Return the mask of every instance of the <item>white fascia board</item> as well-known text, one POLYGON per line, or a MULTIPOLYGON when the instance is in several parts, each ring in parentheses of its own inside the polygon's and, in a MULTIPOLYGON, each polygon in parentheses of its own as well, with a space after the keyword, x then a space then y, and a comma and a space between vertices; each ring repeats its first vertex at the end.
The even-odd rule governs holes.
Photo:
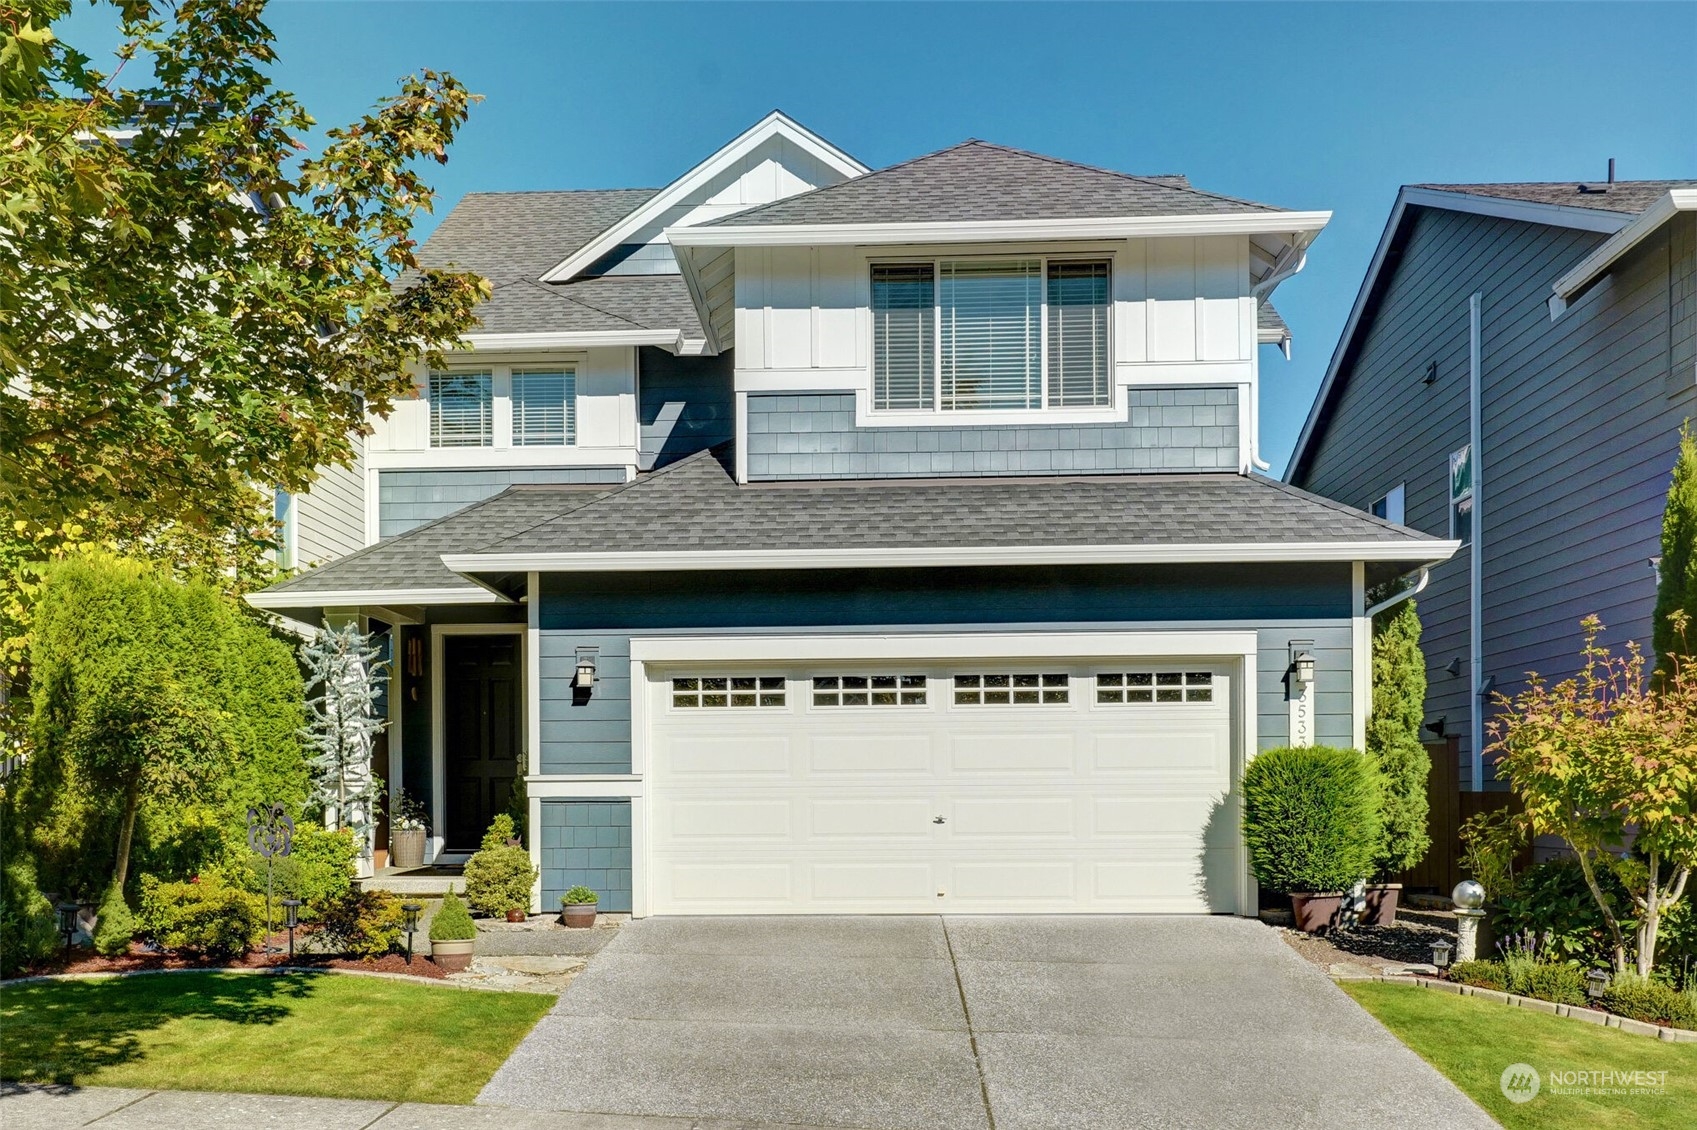
POLYGON ((1062 239, 1150 238, 1187 236, 1315 233, 1331 219, 1330 211, 1316 212, 1261 212, 1188 216, 1064 218, 1035 220, 848 224, 742 225, 719 224, 705 227, 668 227, 664 232, 674 247, 756 247, 1031 241, 1062 239))
POLYGON ((1400 562, 1439 562, 1452 556, 1461 543, 1451 540, 1425 542, 1355 542, 1169 544, 873 548, 650 552, 447 554, 441 558, 446 567, 458 573, 543 572, 722 571, 726 570, 994 566, 1026 566, 1100 564, 1395 561, 1400 562))
POLYGON ((849 179, 867 174, 869 168, 780 112, 774 111, 656 194, 641 206, 541 276, 543 282, 566 282, 622 243, 629 236, 653 221, 681 199, 729 168, 746 153, 775 136, 783 137, 849 179))
POLYGON ((632 661, 654 663, 752 660, 766 662, 847 662, 898 659, 915 661, 1017 658, 1039 659, 1091 655, 1138 656, 1154 658, 1238 657, 1258 651, 1258 634, 1253 630, 1163 629, 1127 631, 1083 629, 1063 632, 1024 631, 860 633, 836 635, 745 635, 633 636, 630 643, 632 661))
POLYGON ((484 587, 468 588, 462 587, 444 588, 292 591, 263 591, 247 594, 244 599, 253 607, 268 610, 327 607, 351 607, 371 605, 447 605, 512 604, 510 600, 484 587))
POLYGON ((475 351, 529 351, 629 346, 659 346, 675 354, 683 348, 684 337, 681 329, 633 329, 627 330, 593 331, 558 331, 515 333, 467 334, 461 340, 475 351))
POLYGON ((1601 275, 1615 262, 1680 212, 1697 210, 1697 189, 1673 189, 1619 230, 1577 265, 1555 282, 1553 288, 1556 298, 1564 302, 1601 275))
POLYGON ((680 268, 680 273, 702 326, 705 337, 702 350, 716 356, 724 350, 713 327, 711 308, 704 289, 701 285, 694 253, 686 249, 680 253, 678 249, 674 248, 674 257, 680 268))
POLYGON ((1597 232, 1615 233, 1630 223, 1630 217, 1619 213, 1510 200, 1405 186, 1401 188, 1311 407, 1282 477, 1288 482, 1294 469, 1300 465, 1314 437, 1318 421, 1334 390, 1343 358, 1348 354, 1391 247, 1401 227, 1408 208, 1417 206, 1597 232))

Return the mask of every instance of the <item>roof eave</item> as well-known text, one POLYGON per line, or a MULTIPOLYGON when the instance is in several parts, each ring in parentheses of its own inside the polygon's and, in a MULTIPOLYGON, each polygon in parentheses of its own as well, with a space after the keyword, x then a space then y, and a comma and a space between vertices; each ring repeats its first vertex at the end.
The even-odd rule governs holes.
POLYGON ((614 572, 923 567, 1300 562, 1399 562, 1412 566, 1446 561, 1459 547, 1459 541, 1410 538, 1402 541, 1328 542, 945 547, 927 546, 817 549, 763 549, 712 551, 624 551, 444 554, 441 559, 448 569, 465 575, 520 572, 614 572))
POLYGON ((656 346, 677 354, 683 347, 685 336, 681 329, 632 329, 603 331, 551 331, 508 333, 475 333, 464 335, 462 340, 474 350, 513 352, 629 346, 656 346))
POLYGON ((1329 222, 1332 212, 1254 212, 1148 217, 1073 217, 1026 220, 913 222, 838 224, 721 224, 710 227, 667 227, 664 234, 673 247, 752 247, 994 242, 1019 240, 1169 237, 1187 236, 1318 233, 1329 222))
POLYGON ((313 590, 269 589, 247 594, 244 599, 252 606, 266 611, 375 605, 447 605, 512 604, 511 600, 479 584, 474 587, 460 586, 455 587, 313 590))
POLYGON ((1672 189, 1615 233, 1583 260, 1554 283, 1551 304, 1552 317, 1557 317, 1565 310, 1567 302, 1601 276, 1617 261, 1680 212, 1697 211, 1697 189, 1672 189))

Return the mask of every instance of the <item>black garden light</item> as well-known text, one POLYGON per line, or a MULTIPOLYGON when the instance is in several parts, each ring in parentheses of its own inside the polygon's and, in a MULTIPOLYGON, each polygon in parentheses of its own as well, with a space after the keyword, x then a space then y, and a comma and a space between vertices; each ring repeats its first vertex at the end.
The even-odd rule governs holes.
POLYGON ((294 956, 294 934, 299 922, 298 915, 299 908, 302 904, 301 899, 289 898, 280 901, 285 913, 285 925, 289 933, 288 954, 291 962, 294 956))
POLYGON ((407 955, 409 966, 413 955, 413 936, 418 926, 420 914, 423 908, 421 904, 414 902, 406 902, 402 907, 404 918, 404 927, 407 938, 407 955))
POLYGON ((81 905, 73 902, 64 902, 57 905, 58 926, 59 932, 64 936, 65 954, 68 961, 70 957, 73 937, 77 928, 77 921, 81 905))
POLYGON ((1595 1001, 1601 999, 1605 993, 1609 984, 1610 978, 1608 972, 1593 969, 1586 973, 1586 992, 1588 999, 1595 1001))

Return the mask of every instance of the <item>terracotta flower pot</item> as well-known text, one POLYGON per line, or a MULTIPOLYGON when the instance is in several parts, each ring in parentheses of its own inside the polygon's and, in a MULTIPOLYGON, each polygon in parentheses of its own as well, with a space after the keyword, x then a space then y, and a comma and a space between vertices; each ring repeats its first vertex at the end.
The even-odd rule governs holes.
POLYGON ((586 928, 593 927, 597 916, 598 906, 594 903, 582 903, 580 904, 567 904, 562 909, 562 917, 565 926, 575 928, 586 928))
POLYGON ((1397 911, 1402 883, 1378 883, 1366 885, 1361 921, 1362 925, 1389 927, 1395 924, 1397 911))
POLYGON ((426 834, 424 828, 395 830, 391 832, 391 866, 400 869, 417 868, 423 866, 426 834))
POLYGON ((506 913, 506 920, 510 923, 523 923, 527 921, 528 915, 526 910, 521 908, 509 909, 506 913))
POLYGON ((1341 915, 1342 904, 1345 896, 1342 892, 1336 893, 1306 893, 1290 893, 1290 898, 1296 927, 1307 933, 1322 933, 1338 925, 1341 915))
POLYGON ((440 967, 451 972, 462 971, 469 967, 473 957, 475 946, 475 939, 453 940, 431 941, 431 959, 440 967))

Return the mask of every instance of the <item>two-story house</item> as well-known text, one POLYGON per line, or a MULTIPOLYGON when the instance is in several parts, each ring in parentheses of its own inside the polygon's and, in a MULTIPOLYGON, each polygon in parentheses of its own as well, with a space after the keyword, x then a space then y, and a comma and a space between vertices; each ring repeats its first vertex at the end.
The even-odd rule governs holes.
POLYGON ((419 380, 419 398, 382 424, 366 451, 369 547, 253 596, 254 603, 306 622, 354 615, 395 632, 389 782, 429 802, 435 859, 461 859, 522 777, 543 906, 577 882, 598 889, 604 909, 656 913, 1000 911, 1254 912, 1256 900, 1238 829, 1238 779, 1256 750, 1289 743, 1362 744, 1368 696, 1368 588, 1447 558, 1454 546, 1255 474, 1260 348, 1286 336, 1266 299, 1300 268, 1328 213, 1290 211, 1197 190, 1181 176, 1134 177, 974 140, 874 172, 776 114, 662 190, 469 196, 423 251, 490 276, 496 285, 471 348, 419 380))
POLYGON ((1578 670, 1581 618, 1596 612, 1608 627, 1605 643, 1650 642, 1662 511, 1681 426, 1697 398, 1697 181, 1618 182, 1611 176, 1596 182, 1419 185, 1402 188, 1287 470, 1287 482, 1463 544, 1456 557, 1433 570, 1420 602, 1429 685, 1426 709, 1428 735, 1454 745, 1456 778, 1464 792, 1500 788, 1484 750, 1493 692, 1513 694, 1532 670, 1553 681, 1578 670))

